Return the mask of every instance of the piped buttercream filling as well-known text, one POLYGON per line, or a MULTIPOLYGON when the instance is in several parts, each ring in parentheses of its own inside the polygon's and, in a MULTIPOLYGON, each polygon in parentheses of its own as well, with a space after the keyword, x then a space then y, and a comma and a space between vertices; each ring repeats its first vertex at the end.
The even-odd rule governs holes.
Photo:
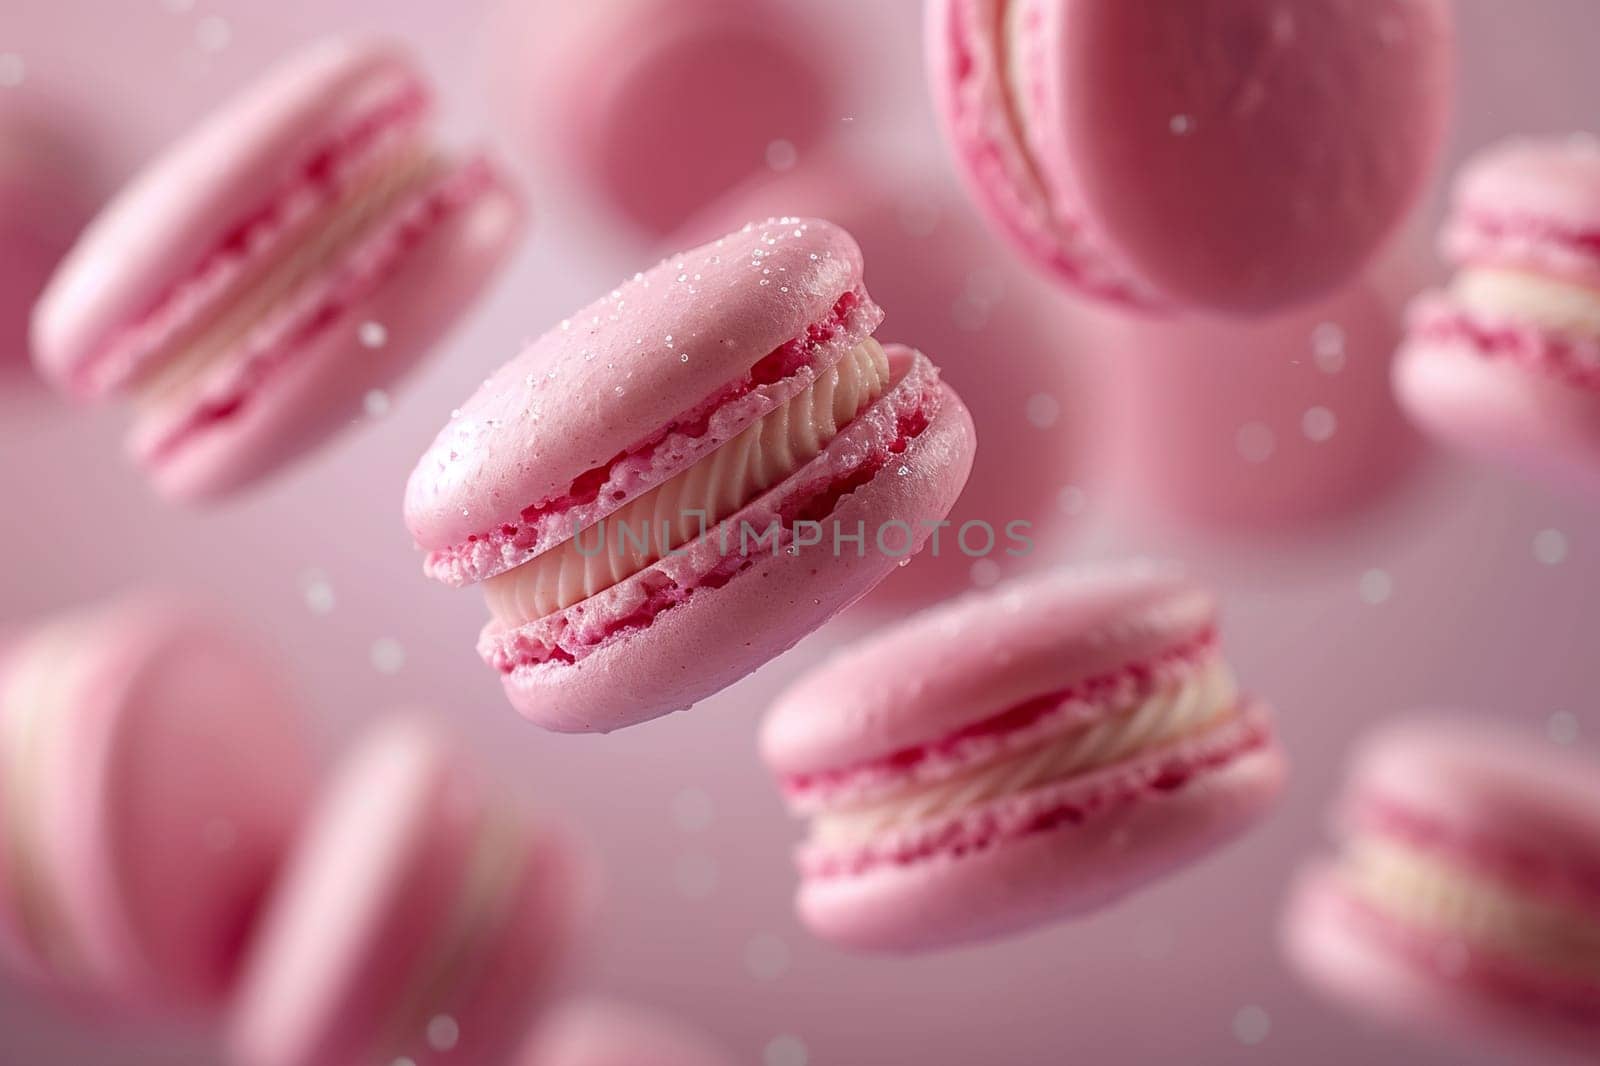
POLYGON ((1491 320, 1513 321, 1560 333, 1571 337, 1600 339, 1600 290, 1526 272, 1504 269, 1476 268, 1461 271, 1452 284, 1452 297, 1463 309, 1491 320))
POLYGON ((1348 843, 1340 862, 1340 874, 1348 890, 1385 917, 1428 934, 1453 937, 1468 947, 1556 969, 1571 976, 1600 981, 1600 916, 1580 913, 1574 908, 1533 898, 1500 880, 1370 831, 1356 836, 1348 843))
POLYGON ((483 583, 490 612, 498 622, 513 627, 555 614, 633 576, 732 515, 816 457, 849 424, 883 395, 891 379, 888 358, 879 343, 868 337, 799 394, 756 421, 717 450, 595 524, 517 568, 483 583))
POLYGON ((297 237, 284 242, 275 255, 256 267, 240 291, 220 304, 213 313, 174 335, 151 362, 156 369, 134 384, 134 404, 145 413, 186 408, 205 387, 208 370, 226 363, 230 355, 245 348, 255 330, 289 309, 307 286, 325 275, 402 206, 445 176, 450 164, 415 131, 397 132, 399 143, 384 146, 343 179, 332 200, 305 220, 297 237))
POLYGON ((946 818, 988 803, 1066 781, 1124 761, 1186 737, 1198 735, 1235 717, 1240 702, 1232 670, 1215 654, 1197 671, 1170 679, 1131 705, 1119 708, 1102 719, 977 766, 952 779, 917 786, 866 805, 834 809, 819 813, 811 822, 811 844, 826 847, 861 845, 884 833, 946 818))

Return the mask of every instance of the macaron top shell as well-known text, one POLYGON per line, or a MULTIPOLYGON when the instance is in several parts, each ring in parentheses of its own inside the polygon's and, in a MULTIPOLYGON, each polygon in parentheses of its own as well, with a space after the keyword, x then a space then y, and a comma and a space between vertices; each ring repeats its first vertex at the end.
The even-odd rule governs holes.
POLYGON ((1349 792, 1349 816, 1360 819, 1371 804, 1393 809, 1493 849, 1539 856, 1554 865, 1588 870, 1592 876, 1596 903, 1600 903, 1600 770, 1592 760, 1530 741, 1522 735, 1481 722, 1440 717, 1422 717, 1385 729, 1369 740, 1358 755, 1349 792))
POLYGON ((780 775, 804 775, 872 761, 947 737, 1022 702, 1213 639, 1217 607, 1208 591, 1163 568, 1135 566, 1093 571, 1064 571, 967 596, 923 613, 873 639, 858 644, 802 678, 779 698, 764 726, 760 744, 768 765, 780 775))
POLYGON ((89 227, 40 302, 33 324, 35 360, 42 372, 71 392, 89 396, 119 386, 142 368, 97 366, 112 338, 154 312, 207 258, 245 237, 253 213, 264 210, 317 152, 378 108, 415 109, 419 121, 432 109, 429 89, 409 59, 396 47, 375 41, 341 39, 324 42, 302 52, 216 112, 127 186, 89 227))
MULTIPOLYGON (((407 488, 405 510, 408 527, 419 546, 432 552, 460 551, 520 526, 542 507, 596 501, 602 517, 688 464, 674 460, 667 470, 653 467, 623 486, 607 465, 660 448, 690 455, 725 441, 764 412, 758 407, 705 441, 708 417, 720 403, 755 385, 762 361, 815 326, 841 330, 856 342, 870 333, 880 315, 860 291, 861 255, 850 235, 825 221, 773 219, 665 260, 564 321, 499 370, 459 409, 415 469, 407 488), (585 482, 590 492, 607 489, 604 500, 584 500, 585 482)), ((524 561, 518 556, 492 557, 463 566, 429 565, 433 575, 459 584, 482 579, 524 561)), ((543 547, 571 537, 570 523, 559 524, 543 547)))
POLYGON ((1457 180, 1454 199, 1455 215, 1445 234, 1445 253, 1458 264, 1493 265, 1541 270, 1581 283, 1600 284, 1600 140, 1585 135, 1554 139, 1515 139, 1489 148, 1468 164, 1457 180))

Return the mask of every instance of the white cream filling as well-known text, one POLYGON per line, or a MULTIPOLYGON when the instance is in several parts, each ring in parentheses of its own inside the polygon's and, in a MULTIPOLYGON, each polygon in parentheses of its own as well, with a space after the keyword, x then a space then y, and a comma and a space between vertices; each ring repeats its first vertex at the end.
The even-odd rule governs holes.
POLYGON ((1341 861, 1340 874, 1349 889, 1386 916, 1412 928, 1459 938, 1465 945, 1550 966, 1575 975, 1600 979, 1600 918, 1528 898, 1511 887, 1372 833, 1350 840, 1341 861))
POLYGON ((183 405, 203 388, 206 371, 222 362, 248 340, 251 333, 296 298, 308 283, 321 276, 394 212, 396 207, 442 174, 448 163, 428 145, 417 141, 385 154, 364 173, 350 180, 336 201, 290 236, 284 251, 246 282, 246 289, 226 299, 217 313, 179 334, 170 352, 160 356, 154 373, 135 384, 134 403, 143 412, 183 405))
POLYGON ((528 830, 521 820, 498 808, 492 808, 468 859, 460 893, 423 955, 423 960, 395 1004, 386 1036, 378 1047, 389 1054, 378 1061, 396 1061, 425 1047, 430 1022, 438 1016, 449 1014, 454 1005, 474 995, 480 971, 495 948, 494 938, 503 933, 529 860, 528 830))
POLYGON ((1213 656, 1198 672, 1164 685, 1136 705, 1118 711, 1095 723, 1049 739, 1036 746, 978 766, 954 779, 912 789, 866 806, 823 812, 811 821, 811 841, 826 846, 861 844, 883 833, 950 816, 999 799, 1057 783, 1121 762, 1180 738, 1198 734, 1234 717, 1238 706, 1238 692, 1232 672, 1220 656, 1213 656))
POLYGON ((1462 270, 1453 281, 1451 290, 1454 301, 1467 310, 1495 320, 1509 320, 1579 338, 1600 338, 1600 290, 1515 270, 1479 268, 1462 270))
POLYGON ((60 723, 70 714, 85 679, 86 660, 77 653, 78 635, 67 624, 56 624, 33 634, 12 651, 11 666, 0 692, 0 788, 4 790, 3 839, 23 935, 37 957, 60 970, 70 968, 76 955, 70 930, 59 910, 57 891, 42 853, 38 809, 43 773, 60 723))
POLYGON ((518 567, 483 584, 490 614, 502 623, 515 626, 555 613, 630 578, 734 513, 818 455, 856 417, 884 394, 891 377, 887 357, 877 341, 868 337, 805 390, 684 471, 622 507, 598 524, 518 567))

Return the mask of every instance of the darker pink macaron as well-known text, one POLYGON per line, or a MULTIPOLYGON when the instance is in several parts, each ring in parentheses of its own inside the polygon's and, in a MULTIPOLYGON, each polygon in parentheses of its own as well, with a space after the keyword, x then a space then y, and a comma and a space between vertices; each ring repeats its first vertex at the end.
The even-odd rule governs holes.
POLYGON ((1600 483, 1600 141, 1586 137, 1512 141, 1487 150, 1468 165, 1457 182, 1453 214, 1444 232, 1443 251, 1458 273, 1449 290, 1426 293, 1412 307, 1409 334, 1395 368, 1394 385, 1401 404, 1421 427, 1452 446, 1590 488, 1600 483))
POLYGON ((490 786, 451 744, 418 719, 399 718, 376 727, 344 762, 312 813, 251 949, 229 1023, 229 1045, 236 1062, 250 1066, 330 1066, 407 1061, 420 1065, 498 1066, 509 1061, 539 1011, 567 953, 586 878, 565 834, 532 823, 525 812, 490 786))
POLYGON ((730 1066, 732 1060, 687 1025, 667 1015, 640 1007, 599 1001, 582 1001, 562 1005, 541 1022, 534 1036, 516 1062, 516 1066, 730 1066))
POLYGON ((218 111, 137 177, 93 222, 46 291, 33 318, 34 356, 41 373, 80 399, 128 398, 136 411, 128 449, 162 494, 181 499, 211 498, 241 489, 299 457, 357 418, 366 392, 389 385, 422 358, 479 293, 522 229, 521 203, 487 158, 448 159, 433 142, 433 92, 408 54, 378 42, 332 40, 300 52, 218 111))
POLYGON ((1315 987, 1364 1014, 1476 1046, 1487 1038, 1520 1055, 1542 1050, 1588 1062, 1600 1044, 1600 762, 1480 721, 1427 717, 1388 727, 1369 740, 1356 755, 1338 813, 1341 857, 1311 865, 1298 881, 1282 930, 1290 961, 1315 987))
POLYGON ((1060 310, 1051 290, 1004 255, 951 184, 916 168, 898 167, 862 153, 836 149, 801 161, 792 173, 755 180, 701 214, 688 228, 683 243, 713 237, 741 219, 776 214, 824 216, 847 229, 860 243, 872 292, 887 310, 894 338, 936 355, 943 378, 962 396, 982 442, 966 488, 950 513, 948 529, 862 603, 870 611, 890 611, 935 600, 1039 566, 1050 555, 1049 546, 1065 538, 1090 462, 1092 400, 1079 346, 1061 329, 1060 310), (995 548, 975 558, 986 528, 996 531, 995 548), (962 551, 961 530, 973 522, 966 538, 973 554, 962 551))
POLYGON ((1455 62, 1453 20, 1447 0, 1165 0, 1133 4, 1119 0, 929 0, 929 72, 937 107, 967 182, 996 223, 1030 259, 1074 289, 1121 305, 1153 310, 1193 309, 1257 314, 1313 298, 1352 279, 1402 221, 1430 181, 1450 110, 1455 62))
POLYGON ((797 901, 802 919, 820 936, 852 948, 885 951, 921 950, 991 938, 1097 909, 1218 846, 1255 820, 1278 791, 1285 771, 1266 709, 1237 693, 1218 650, 1216 608, 1208 593, 1168 571, 1140 566, 1059 573, 956 600, 857 645, 801 679, 779 698, 763 729, 762 752, 796 812, 813 818, 811 837, 799 852, 802 880, 797 901))
POLYGON ((0 958, 73 1000, 90 1000, 115 1012, 199 1013, 214 1008, 232 988, 248 933, 298 822, 313 768, 297 715, 271 672, 204 614, 167 597, 139 596, 52 620, 14 634, 0 656, 0 804, 6 829, 0 840, 0 958))
POLYGON ((405 516, 431 576, 456 586, 484 582, 494 616, 479 641, 484 659, 502 674, 509 699, 530 719, 559 731, 608 731, 682 709, 736 681, 789 647, 871 589, 925 542, 960 493, 972 461, 975 436, 965 407, 922 353, 889 345, 882 391, 828 433, 792 440, 800 425, 816 428, 813 401, 862 369, 883 313, 866 293, 860 251, 847 233, 825 221, 786 218, 760 223, 664 261, 558 325, 494 375, 453 417, 411 475, 405 516), (660 549, 656 522, 716 512, 643 569, 608 571, 608 580, 561 586, 552 607, 534 592, 551 593, 547 567, 578 550, 611 565, 627 510, 653 507, 649 545, 660 549), (747 449, 752 435, 784 443, 761 447, 762 463, 724 463, 732 448, 747 449))
POLYGON ((631 224, 656 236, 671 232, 706 203, 768 165, 769 153, 804 155, 840 116, 833 111, 835 45, 803 9, 771 0, 625 0, 547 5, 501 0, 492 23, 489 59, 497 103, 514 141, 529 153, 567 171, 575 182, 631 224))

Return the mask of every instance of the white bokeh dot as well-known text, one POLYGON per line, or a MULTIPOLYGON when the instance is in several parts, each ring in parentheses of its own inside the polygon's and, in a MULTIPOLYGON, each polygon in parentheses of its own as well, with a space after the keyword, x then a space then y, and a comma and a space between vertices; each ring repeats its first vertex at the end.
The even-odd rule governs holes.
POLYGON ((302 574, 300 584, 302 595, 309 610, 316 615, 326 615, 335 608, 335 594, 327 576, 323 571, 312 569, 302 574))
POLYGON ((21 55, 13 52, 0 53, 0 88, 14 88, 20 86, 26 78, 26 64, 21 55))
POLYGON ((453 1050, 458 1044, 460 1037, 460 1030, 457 1020, 449 1014, 439 1014, 430 1019, 427 1026, 427 1042, 434 1051, 445 1052, 453 1050))
POLYGON ((1076 516, 1081 514, 1086 510, 1088 503, 1087 492, 1078 486, 1065 486, 1058 495, 1058 505, 1063 514, 1070 516, 1076 516))
POLYGON ((768 1042, 763 1054, 763 1066, 809 1066, 809 1050, 801 1039, 792 1035, 781 1035, 768 1042))
POLYGON ((1276 448, 1276 439, 1271 429, 1263 423, 1251 422, 1240 427, 1236 434, 1235 443, 1239 454, 1245 461, 1255 464, 1264 463, 1270 459, 1276 448))
POLYGON ((202 51, 213 53, 223 51, 232 41, 232 29, 230 23, 223 16, 212 14, 200 19, 195 28, 195 42, 202 51))
POLYGON ((1580 734, 1580 725, 1575 715, 1570 712, 1559 711, 1550 715, 1546 725, 1546 732, 1549 739, 1554 743, 1561 746, 1570 746, 1576 743, 1580 734))
POLYGON ((675 864, 674 880, 681 895, 690 900, 706 900, 715 893, 718 882, 718 871, 714 860, 702 854, 688 854, 680 857, 675 864))
POLYGON ((1394 585, 1392 576, 1384 569, 1372 568, 1363 573, 1360 579, 1359 586, 1361 599, 1370 606, 1385 603, 1393 594, 1394 585))
POLYGON ((1546 529, 1537 533, 1533 540, 1532 548, 1535 559, 1540 563, 1551 566, 1558 565, 1566 560, 1569 548, 1567 538, 1561 531, 1554 529, 1546 529))
POLYGON ((1190 115, 1180 113, 1172 116, 1169 121, 1169 129, 1175 135, 1184 136, 1193 131, 1194 121, 1190 115))
POLYGON ((1314 363, 1324 374, 1337 374, 1344 368, 1346 360, 1344 329, 1336 323, 1325 322, 1318 325, 1312 332, 1311 343, 1314 363))
POLYGON ((998 563, 991 559, 983 558, 974 561, 970 569, 970 577, 973 585, 978 588, 988 588, 997 584, 1003 574, 998 563))
POLYGON ((408 1057, 401 1057, 393 1060, 389 1066, 416 1066, 415 1060, 408 1057))
POLYGON ((677 828, 685 832, 696 833, 705 831, 712 823, 714 815, 714 807, 710 796, 702 789, 690 787, 681 790, 673 798, 671 805, 672 819, 677 828))
POLYGON ((1030 424, 1037 429, 1046 430, 1056 425, 1060 415, 1060 403, 1055 397, 1044 393, 1036 393, 1028 398, 1026 405, 1026 416, 1030 424))
POLYGON ((1233 1033, 1240 1043, 1251 1046, 1259 1045, 1268 1037, 1271 1027, 1270 1017, 1265 1009, 1258 1005, 1247 1005, 1236 1012, 1232 1025, 1233 1033))
POLYGON ((772 170, 782 172, 793 169, 798 161, 798 154, 795 144, 785 139, 775 139, 766 148, 765 157, 767 164, 772 170))
POLYGON ((358 338, 361 344, 368 348, 382 348, 387 342, 388 336, 386 327, 381 323, 374 321, 366 321, 358 329, 358 338))
POLYGON ((1314 443, 1324 443, 1333 437, 1337 429, 1337 418, 1333 412, 1326 407, 1314 406, 1306 411, 1302 417, 1302 430, 1306 438, 1314 443))
POLYGON ((951 312, 953 323, 964 332, 981 332, 987 325, 990 318, 989 306, 973 299, 968 295, 964 294, 954 301, 951 312))
POLYGON ((379 389, 368 390, 363 399, 363 409, 368 417, 380 418, 386 415, 391 409, 390 397, 386 391, 379 389))
POLYGON ((778 979, 788 972, 791 964, 791 953, 787 943, 774 934, 764 933, 752 937, 745 945, 744 960, 746 971, 758 981, 770 982, 778 979))
POLYGON ((182 14, 193 10, 195 4, 195 0, 161 0, 162 6, 167 10, 175 14, 182 14))
POLYGON ((907 235, 918 238, 925 238, 932 235, 937 229, 940 219, 939 205, 929 197, 912 195, 905 198, 900 204, 897 211, 900 226, 907 235))
POLYGON ((390 675, 398 673, 404 665, 404 650, 398 640, 385 637, 374 641, 370 650, 370 657, 373 668, 381 674, 390 675))

